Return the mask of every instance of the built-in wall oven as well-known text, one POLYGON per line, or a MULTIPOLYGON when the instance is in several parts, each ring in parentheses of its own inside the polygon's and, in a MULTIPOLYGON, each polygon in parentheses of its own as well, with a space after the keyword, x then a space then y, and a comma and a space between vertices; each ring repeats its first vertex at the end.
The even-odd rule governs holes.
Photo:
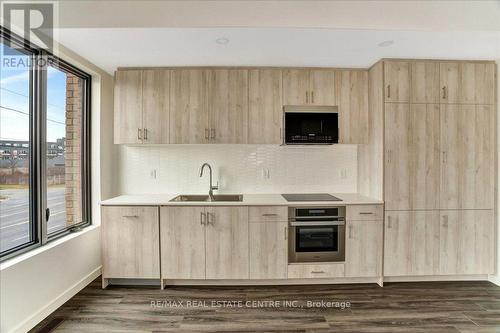
POLYGON ((340 206, 336 207, 289 207, 289 262, 336 262, 345 260, 345 206, 340 206))

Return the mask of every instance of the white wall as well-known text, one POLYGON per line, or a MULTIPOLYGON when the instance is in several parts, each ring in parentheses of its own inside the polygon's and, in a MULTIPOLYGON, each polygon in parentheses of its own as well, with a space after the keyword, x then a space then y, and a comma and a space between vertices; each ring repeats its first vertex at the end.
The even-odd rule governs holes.
POLYGON ((92 221, 94 225, 78 233, 69 235, 49 244, 0 264, 0 332, 26 332, 85 286, 100 274, 101 267, 100 246, 100 216, 99 201, 113 195, 113 190, 116 186, 115 158, 116 148, 112 143, 113 121, 113 77, 62 47, 60 47, 58 56, 76 65, 92 75, 92 113, 91 117, 92 137, 91 169, 92 175, 92 221))
POLYGON ((120 149, 120 188, 122 194, 156 193, 206 193, 208 189, 208 174, 200 178, 199 174, 200 166, 205 162, 211 163, 214 173, 214 184, 218 179, 221 193, 260 193, 309 192, 357 192, 357 145, 347 145, 297 147, 270 145, 170 145, 172 146, 149 147, 141 146, 127 147, 123 145, 120 149), (268 169, 270 178, 265 178, 263 174, 268 169), (151 175, 156 169, 156 179, 151 175), (345 170, 345 175, 340 174, 345 170))

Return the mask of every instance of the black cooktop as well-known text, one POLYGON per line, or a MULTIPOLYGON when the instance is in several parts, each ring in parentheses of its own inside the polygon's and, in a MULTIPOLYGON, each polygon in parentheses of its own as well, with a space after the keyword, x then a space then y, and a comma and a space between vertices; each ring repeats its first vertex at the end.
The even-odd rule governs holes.
POLYGON ((291 202, 298 201, 296 202, 305 201, 342 201, 342 200, 332 195, 325 193, 312 193, 304 194, 297 193, 293 194, 282 194, 282 195, 287 201, 291 202))

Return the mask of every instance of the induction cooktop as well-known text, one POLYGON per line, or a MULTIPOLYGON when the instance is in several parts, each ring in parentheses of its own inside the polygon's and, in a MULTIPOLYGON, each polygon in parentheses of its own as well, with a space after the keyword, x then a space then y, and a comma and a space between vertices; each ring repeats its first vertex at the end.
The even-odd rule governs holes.
POLYGON ((282 195, 286 201, 292 202, 297 201, 297 202, 304 201, 342 201, 342 200, 332 195, 325 193, 310 193, 304 194, 296 193, 294 194, 282 194, 282 195))

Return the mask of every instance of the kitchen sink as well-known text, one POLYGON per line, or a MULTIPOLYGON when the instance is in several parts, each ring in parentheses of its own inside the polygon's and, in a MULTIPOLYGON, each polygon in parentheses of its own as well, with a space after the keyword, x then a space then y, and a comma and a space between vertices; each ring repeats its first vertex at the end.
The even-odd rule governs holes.
POLYGON ((177 196, 170 200, 172 202, 208 202, 212 201, 217 202, 241 202, 243 199, 243 195, 239 194, 218 194, 213 196, 213 200, 210 199, 209 195, 181 195, 177 196))

